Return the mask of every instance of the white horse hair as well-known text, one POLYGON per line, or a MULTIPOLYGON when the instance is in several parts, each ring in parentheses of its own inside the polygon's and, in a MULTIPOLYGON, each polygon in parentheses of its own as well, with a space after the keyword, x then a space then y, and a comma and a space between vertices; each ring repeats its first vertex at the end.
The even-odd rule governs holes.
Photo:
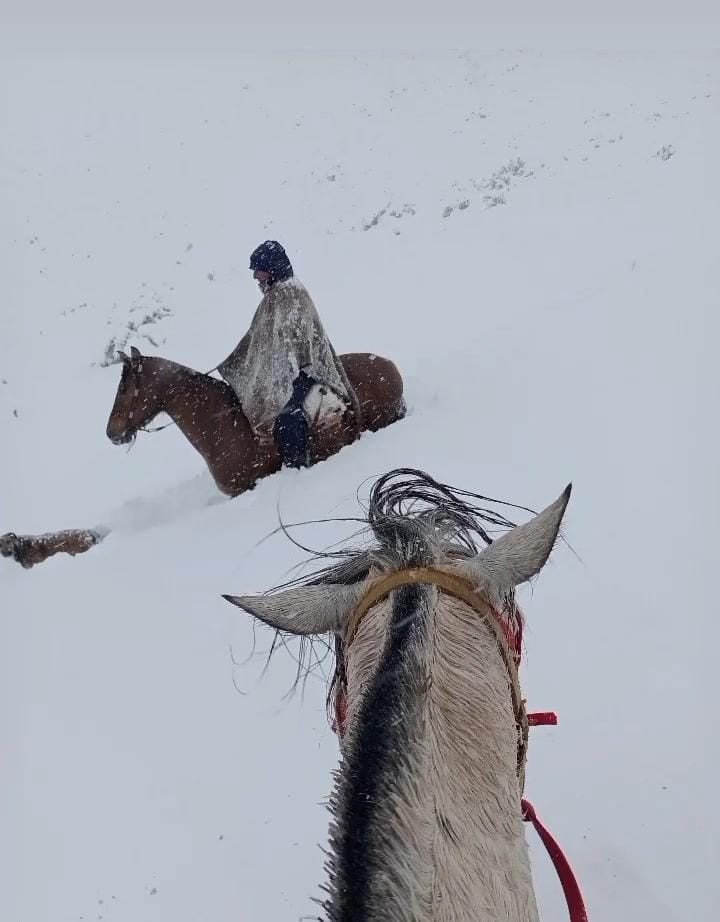
MULTIPOLYGON (((347 728, 331 801, 330 852, 324 909, 330 922, 535 922, 538 916, 520 807, 521 794, 517 772, 518 737, 507 668, 492 630, 470 606, 431 584, 411 584, 396 589, 367 612, 344 656, 348 701, 347 728)), ((494 609, 515 618, 514 588, 539 573, 554 546, 570 494, 570 486, 545 511, 478 551, 475 536, 491 542, 480 522, 510 523, 466 501, 472 495, 440 485, 423 472, 404 470, 386 474, 372 489, 367 520, 377 543, 371 551, 358 552, 307 581, 266 596, 225 597, 276 630, 310 637, 331 632, 344 641, 349 620, 360 600, 377 579, 398 569, 431 566, 463 577, 494 609)))

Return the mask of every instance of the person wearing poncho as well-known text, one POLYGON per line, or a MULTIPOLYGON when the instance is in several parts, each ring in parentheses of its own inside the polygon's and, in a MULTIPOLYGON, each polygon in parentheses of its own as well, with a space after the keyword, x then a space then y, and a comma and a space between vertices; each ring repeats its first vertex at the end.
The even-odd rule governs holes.
POLYGON ((282 246, 277 241, 266 241, 253 252, 250 259, 250 268, 263 294, 248 331, 233 351, 218 367, 219 373, 235 391, 250 423, 256 433, 272 431, 285 466, 300 467, 308 465, 308 413, 312 404, 314 417, 318 417, 323 405, 336 409, 350 405, 357 412, 357 400, 343 367, 330 343, 308 291, 294 275, 293 268, 282 246))

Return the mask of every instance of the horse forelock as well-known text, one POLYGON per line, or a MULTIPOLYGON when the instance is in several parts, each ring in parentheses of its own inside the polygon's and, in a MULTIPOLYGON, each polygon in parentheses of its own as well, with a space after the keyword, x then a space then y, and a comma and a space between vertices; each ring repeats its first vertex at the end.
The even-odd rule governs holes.
MULTIPOLYGON (((304 576, 292 579, 275 587, 275 591, 303 585, 349 585, 364 581, 373 573, 384 573, 408 567, 447 563, 475 556, 482 548, 492 543, 492 531, 507 530, 515 524, 490 504, 534 511, 521 506, 451 487, 416 469, 399 468, 379 478, 372 487, 364 516, 351 519, 361 527, 354 538, 365 538, 363 545, 328 551, 312 551, 290 537, 289 527, 282 525, 281 529, 299 548, 312 554, 315 562, 325 561, 325 565, 304 576)), ((313 641, 303 644, 293 690, 317 667, 322 668, 327 655, 332 659, 327 697, 328 713, 333 711, 336 693, 345 686, 345 653, 343 640, 336 636, 319 657, 313 641)), ((512 593, 507 600, 509 618, 516 615, 512 593)), ((273 651, 284 645, 282 641, 273 645, 273 651)))
POLYGON ((492 525, 510 529, 515 524, 494 509, 476 504, 470 500, 498 501, 457 489, 437 481, 424 472, 410 468, 395 470, 378 479, 371 490, 367 515, 368 523, 381 549, 387 553, 396 556, 399 563, 406 566, 418 566, 441 562, 444 557, 450 559, 476 555, 482 547, 493 542, 489 529, 492 525))
POLYGON ((491 530, 510 530, 515 524, 494 508, 476 505, 471 499, 522 509, 526 508, 446 486, 419 470, 404 468, 392 471, 377 480, 371 490, 366 512, 362 518, 352 519, 363 526, 358 535, 370 535, 373 540, 369 546, 329 552, 315 552, 314 560, 336 560, 309 575, 274 588, 281 589, 300 584, 319 585, 326 583, 350 584, 366 578, 371 568, 386 571, 405 566, 419 566, 471 557, 492 542, 491 530))

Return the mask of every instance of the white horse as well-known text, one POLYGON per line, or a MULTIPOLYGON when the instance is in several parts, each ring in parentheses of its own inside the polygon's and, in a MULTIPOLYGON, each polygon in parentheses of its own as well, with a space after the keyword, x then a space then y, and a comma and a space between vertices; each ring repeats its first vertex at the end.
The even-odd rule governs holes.
POLYGON ((475 536, 491 541, 479 522, 489 513, 469 504, 466 494, 441 485, 419 471, 391 472, 374 484, 367 519, 377 544, 371 551, 357 552, 305 582, 266 596, 225 597, 276 630, 304 636, 335 634, 343 651, 348 707, 341 762, 333 793, 325 913, 334 922, 539 922, 521 813, 521 800, 527 726, 512 647, 512 631, 520 624, 513 589, 541 571, 554 545, 570 494, 570 487, 539 516, 506 532, 479 552, 475 536))

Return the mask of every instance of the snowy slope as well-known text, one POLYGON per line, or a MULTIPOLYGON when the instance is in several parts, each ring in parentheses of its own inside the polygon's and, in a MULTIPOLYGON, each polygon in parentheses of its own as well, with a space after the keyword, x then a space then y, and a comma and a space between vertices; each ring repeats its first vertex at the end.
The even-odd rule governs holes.
MULTIPOLYGON (((417 466, 452 484, 539 508, 574 481, 566 535, 578 556, 561 547, 524 603, 529 620, 523 684, 532 709, 558 709, 560 727, 533 730, 527 792, 570 854, 595 920, 711 920, 719 896, 716 869, 719 812, 708 788, 718 754, 708 668, 719 634, 711 578, 717 550, 715 300, 717 253, 719 56, 707 54, 498 54, 61 58, 39 60, 2 100, 0 252, 0 529, 22 532, 105 524, 112 535, 83 558, 56 558, 29 572, 0 559, 1 831, 0 919, 17 922, 295 919, 315 912, 327 819, 324 803, 338 746, 325 721, 323 678, 310 679, 304 696, 284 700, 296 666, 284 651, 262 675, 269 636, 253 629, 219 593, 265 589, 306 556, 280 535, 260 544, 282 518, 289 522, 353 512, 360 483, 398 465, 417 466), (202 369, 216 365, 243 333, 259 298, 247 268, 248 252, 267 236, 283 240, 339 351, 372 350, 395 359, 405 377, 410 416, 309 471, 281 473, 233 502, 219 498, 200 460, 176 429, 140 437, 130 453, 112 446, 103 435, 120 370, 103 364, 109 345, 129 343, 202 369)), ((542 917, 563 918, 562 897, 546 856, 529 832, 542 917)), ((322 524, 299 531, 302 541, 323 548, 347 533, 348 526, 322 524)))

